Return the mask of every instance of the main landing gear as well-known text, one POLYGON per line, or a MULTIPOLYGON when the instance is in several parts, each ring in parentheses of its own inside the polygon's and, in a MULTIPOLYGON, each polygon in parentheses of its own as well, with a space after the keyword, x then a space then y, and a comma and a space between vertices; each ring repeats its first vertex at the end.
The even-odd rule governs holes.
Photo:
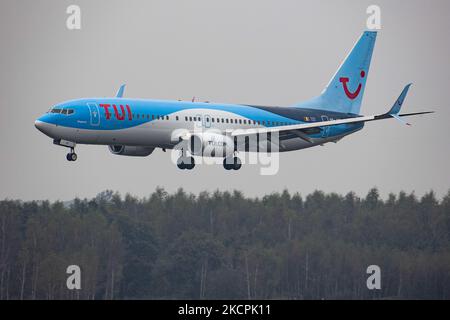
POLYGON ((237 158, 238 153, 237 142, 237 137, 234 137, 234 151, 231 157, 231 155, 230 155, 224 158, 223 162, 223 166, 225 169, 226 170, 239 170, 242 166, 242 162, 238 156, 237 158))
POLYGON ((195 161, 193 157, 180 157, 177 161, 177 165, 179 169, 184 170, 184 169, 191 170, 195 167, 195 161))
POLYGON ((177 167, 182 170, 186 169, 188 170, 192 170, 195 166, 195 161, 193 157, 192 156, 188 157, 187 158, 186 154, 184 150, 182 150, 180 158, 178 158, 177 163, 177 167))
MULTIPOLYGON (((190 156, 187 156, 185 150, 181 148, 181 154, 177 161, 177 167, 182 170, 192 170, 195 166, 195 161, 194 157, 190 156)), ((242 162, 240 158, 236 156, 236 151, 234 156, 228 156, 224 158, 223 163, 223 167, 227 170, 239 170, 242 166, 242 162)))
POLYGON ((74 151, 74 148, 71 148, 70 154, 69 152, 66 156, 66 159, 69 161, 76 161, 77 159, 77 155, 74 151))
POLYGON ((223 165, 226 170, 238 170, 241 168, 242 164, 241 160, 237 157, 225 157, 223 161, 223 165))

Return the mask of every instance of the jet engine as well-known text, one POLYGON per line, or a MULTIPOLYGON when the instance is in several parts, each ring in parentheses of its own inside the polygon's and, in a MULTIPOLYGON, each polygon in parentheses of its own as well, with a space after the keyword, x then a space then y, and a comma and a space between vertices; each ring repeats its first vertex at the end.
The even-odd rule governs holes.
POLYGON ((155 148, 153 147, 130 146, 116 145, 111 145, 109 146, 108 147, 110 151, 110 152, 116 155, 131 156, 144 157, 149 155, 153 152, 155 148))

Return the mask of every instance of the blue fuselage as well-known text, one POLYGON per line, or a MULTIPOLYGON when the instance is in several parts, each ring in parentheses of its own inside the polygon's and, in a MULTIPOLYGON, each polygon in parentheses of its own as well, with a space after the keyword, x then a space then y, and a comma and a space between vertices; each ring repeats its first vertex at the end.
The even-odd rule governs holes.
MULTIPOLYGON (((213 130, 222 134, 228 130, 271 127, 275 127, 356 117, 357 115, 329 111, 291 107, 277 107, 196 102, 152 100, 117 98, 90 98, 73 100, 56 105, 45 114, 36 120, 36 127, 55 140, 61 139, 80 144, 93 144, 143 146, 166 148, 172 148, 175 144, 171 136, 174 130, 185 129, 190 131, 197 130, 213 130)), ((281 151, 290 151, 338 140, 344 136, 359 130, 363 127, 363 122, 354 124, 345 124, 311 129, 303 131, 314 143, 308 143, 289 131, 279 135, 282 142, 281 151)))

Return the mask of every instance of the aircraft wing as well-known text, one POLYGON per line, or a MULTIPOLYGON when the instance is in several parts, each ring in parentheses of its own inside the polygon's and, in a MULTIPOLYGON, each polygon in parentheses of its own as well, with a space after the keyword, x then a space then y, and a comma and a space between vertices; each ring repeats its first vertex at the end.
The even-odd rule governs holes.
POLYGON ((391 109, 387 113, 379 115, 363 116, 334 120, 299 124, 264 128, 255 128, 230 131, 231 136, 246 136, 256 134, 260 134, 276 132, 296 131, 300 130, 344 124, 366 122, 394 118, 406 124, 401 117, 411 116, 432 113, 435 111, 417 112, 415 113, 399 114, 402 105, 411 84, 408 84, 403 90, 391 109))

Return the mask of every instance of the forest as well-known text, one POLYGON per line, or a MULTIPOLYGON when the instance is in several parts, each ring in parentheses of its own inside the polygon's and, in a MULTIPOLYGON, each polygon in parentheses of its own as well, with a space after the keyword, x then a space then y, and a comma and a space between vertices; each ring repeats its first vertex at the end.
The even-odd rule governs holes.
POLYGON ((360 198, 353 192, 342 195, 317 191, 304 196, 286 191, 255 198, 247 197, 240 191, 191 194, 180 189, 172 194, 159 187, 147 197, 139 198, 106 190, 91 199, 76 199, 66 202, 0 200, 0 299, 206 299, 450 299, 450 191, 439 200, 432 191, 420 197, 402 192, 381 198, 376 187, 360 198), (381 272, 381 290, 369 290, 366 285, 368 265, 379 265, 381 272), (66 270, 69 265, 79 265, 81 272, 81 290, 69 290, 66 284, 68 276, 66 270))

